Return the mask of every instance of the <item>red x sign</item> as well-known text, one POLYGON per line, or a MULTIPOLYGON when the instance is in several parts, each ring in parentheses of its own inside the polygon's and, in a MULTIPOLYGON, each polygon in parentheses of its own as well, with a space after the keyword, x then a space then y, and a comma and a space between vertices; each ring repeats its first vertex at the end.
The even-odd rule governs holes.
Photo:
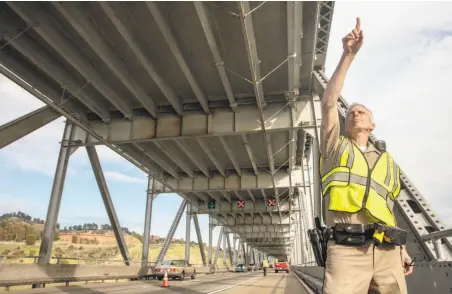
POLYGON ((240 208, 245 208, 245 200, 238 200, 237 203, 237 207, 240 208))
POLYGON ((276 199, 268 199, 268 206, 275 206, 276 204, 276 199))

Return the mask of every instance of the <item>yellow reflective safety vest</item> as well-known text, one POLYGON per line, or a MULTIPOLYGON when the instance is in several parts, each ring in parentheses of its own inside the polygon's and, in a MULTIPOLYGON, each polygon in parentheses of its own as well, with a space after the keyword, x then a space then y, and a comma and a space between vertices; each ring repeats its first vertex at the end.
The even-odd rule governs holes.
POLYGON ((263 266, 264 268, 268 268, 269 266, 268 260, 263 260, 263 266))
MULTIPOLYGON (((347 138, 341 136, 339 151, 335 162, 333 168, 322 176, 322 190, 324 196, 329 194, 330 200, 328 209, 332 211, 355 213, 363 209, 367 210, 368 214, 376 220, 374 222, 383 223, 389 226, 395 226, 395 218, 388 204, 394 201, 398 196, 400 192, 400 170, 393 160, 392 156, 387 152, 382 152, 377 161, 371 170, 364 155, 358 147, 347 138)), ((322 168, 322 158, 320 158, 320 168, 322 168)))

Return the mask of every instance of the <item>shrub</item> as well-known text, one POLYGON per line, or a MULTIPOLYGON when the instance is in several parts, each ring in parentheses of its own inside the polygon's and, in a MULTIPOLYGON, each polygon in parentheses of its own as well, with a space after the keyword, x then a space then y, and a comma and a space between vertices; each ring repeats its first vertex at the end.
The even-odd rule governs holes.
POLYGON ((36 235, 32 234, 31 234, 27 236, 26 239, 26 244, 29 245, 35 245, 37 237, 36 239, 36 235))

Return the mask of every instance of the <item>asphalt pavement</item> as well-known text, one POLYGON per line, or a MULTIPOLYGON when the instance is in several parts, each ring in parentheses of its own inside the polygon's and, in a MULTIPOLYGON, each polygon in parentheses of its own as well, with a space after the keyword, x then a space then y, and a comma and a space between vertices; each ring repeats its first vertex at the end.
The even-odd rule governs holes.
POLYGON ((56 287, 50 287, 20 291, 11 291, 12 293, 21 294, 28 294, 33 293, 37 294, 46 293, 89 294, 120 294, 125 293, 142 294, 146 293, 171 294, 213 294, 217 293, 228 294, 238 293, 243 294, 290 294, 294 293, 301 294, 310 294, 303 287, 297 277, 292 273, 268 273, 267 277, 263 277, 263 271, 251 273, 232 273, 209 275, 197 276, 194 281, 189 278, 182 281, 169 279, 169 287, 161 288, 162 281, 154 280, 144 280, 129 282, 112 282, 56 287))

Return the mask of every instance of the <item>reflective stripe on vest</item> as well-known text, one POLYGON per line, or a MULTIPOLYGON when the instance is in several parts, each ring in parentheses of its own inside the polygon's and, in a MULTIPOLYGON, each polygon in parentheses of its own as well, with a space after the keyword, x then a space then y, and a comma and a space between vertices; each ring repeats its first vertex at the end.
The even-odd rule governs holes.
POLYGON ((338 155, 334 160, 334 167, 322 177, 322 187, 323 195, 329 194, 330 198, 329 210, 354 213, 364 209, 377 221, 383 222, 388 225, 394 225, 395 221, 391 209, 393 206, 393 202, 400 192, 400 170, 391 157, 387 152, 383 152, 378 159, 374 166, 370 171, 367 161, 362 153, 356 145, 346 138, 341 137, 338 155))

